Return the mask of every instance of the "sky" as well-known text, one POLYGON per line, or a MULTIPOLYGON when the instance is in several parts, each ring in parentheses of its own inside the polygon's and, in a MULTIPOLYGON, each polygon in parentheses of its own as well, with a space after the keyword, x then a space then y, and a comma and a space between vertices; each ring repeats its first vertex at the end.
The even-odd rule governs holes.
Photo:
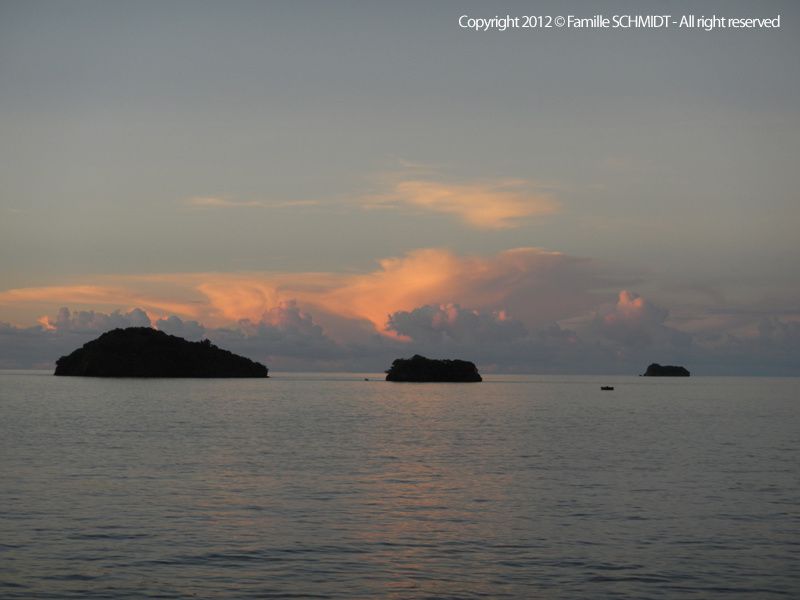
POLYGON ((418 354, 474 360, 483 372, 570 373, 639 373, 651 362, 683 364, 696 374, 800 375, 800 198, 796 187, 800 153, 800 9, 792 2, 557 2, 139 1, 135 2, 0 0, 0 368, 52 368, 54 360, 113 326, 150 326, 191 339, 205 338, 280 370, 383 370, 397 357, 418 354), (780 29, 472 30, 459 27, 459 16, 592 15, 599 13, 781 18, 780 29))

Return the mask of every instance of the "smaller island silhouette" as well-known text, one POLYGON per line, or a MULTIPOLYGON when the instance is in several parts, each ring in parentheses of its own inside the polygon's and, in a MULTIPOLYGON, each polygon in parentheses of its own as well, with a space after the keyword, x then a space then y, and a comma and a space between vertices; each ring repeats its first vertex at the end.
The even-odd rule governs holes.
POLYGON ((646 371, 642 376, 656 376, 679 377, 686 377, 690 376, 690 372, 685 367, 668 365, 663 366, 657 363, 653 363, 648 366, 646 371))
POLYGON ((431 359, 417 354, 408 359, 399 358, 394 360, 390 368, 386 372, 386 381, 403 382, 481 382, 482 379, 474 363, 462 360, 431 359))
POLYGON ((133 327, 108 331, 69 354, 58 359, 54 375, 63 376, 164 378, 263 378, 268 377, 268 370, 266 366, 213 345, 209 340, 193 342, 147 327, 133 327))

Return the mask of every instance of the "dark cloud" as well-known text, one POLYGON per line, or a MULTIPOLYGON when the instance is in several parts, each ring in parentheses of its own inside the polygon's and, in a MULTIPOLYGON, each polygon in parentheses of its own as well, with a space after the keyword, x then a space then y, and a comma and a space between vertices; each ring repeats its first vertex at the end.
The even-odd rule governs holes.
POLYGON ((617 303, 612 308, 597 312, 586 333, 591 337, 597 337, 614 342, 619 346, 621 351, 639 352, 654 347, 672 347, 684 349, 691 344, 691 336, 666 325, 669 311, 634 293, 623 289, 619 294, 617 303))
POLYGON ((72 312, 66 307, 61 307, 55 318, 45 317, 43 322, 47 328, 63 332, 68 331, 78 333, 101 333, 115 328, 136 327, 151 327, 151 320, 142 309, 136 308, 124 314, 118 310, 108 314, 91 311, 78 311, 72 312))
POLYGON ((301 367, 304 359, 313 371, 314 361, 330 361, 338 358, 343 352, 339 345, 327 336, 320 325, 316 324, 310 315, 301 311, 296 302, 291 301, 282 303, 266 312, 259 321, 240 320, 235 327, 207 330, 207 337, 220 346, 267 363, 273 368, 301 367))
POLYGON ((387 329, 422 343, 431 344, 452 344, 465 345, 492 344, 512 341, 527 335, 527 330, 521 322, 507 317, 503 311, 489 313, 465 309, 457 304, 438 305, 426 305, 410 311, 398 311, 389 316, 387 329))
POLYGON ((783 375, 800 375, 800 324, 796 321, 787 321, 774 317, 763 317, 758 320, 754 335, 713 334, 696 335, 696 351, 692 357, 697 363, 704 366, 709 374, 737 375, 742 374, 783 375))
MULTIPOLYGON (((575 373, 640 373, 651 362, 683 364, 696 374, 744 374, 791 375, 800 373, 800 323, 776 317, 762 317, 735 335, 722 329, 691 334, 669 326, 669 311, 632 292, 622 291, 615 304, 599 308, 596 313, 566 328, 554 322, 534 329, 502 311, 483 311, 454 304, 426 305, 389 315, 389 331, 399 334, 397 339, 377 334, 359 336, 357 341, 337 342, 294 301, 284 302, 265 312, 259 320, 243 320, 229 327, 213 328, 172 315, 152 324, 168 333, 191 339, 206 337, 219 346, 267 364, 272 370, 314 370, 383 371, 394 358, 420 353, 433 357, 461 358, 475 361, 484 372, 575 373)), ((72 312, 63 307, 54 318, 43 318, 40 325, 23 328, 0 322, 0 368, 53 368, 55 360, 105 331, 117 327, 151 325, 142 309, 107 314, 91 311, 72 312)))
POLYGON ((181 337, 188 340, 195 341, 202 339, 206 332, 206 328, 199 322, 192 320, 184 320, 174 315, 166 318, 158 319, 155 324, 156 328, 169 334, 181 337))
POLYGON ((13 369, 51 368, 65 344, 63 339, 57 339, 41 326, 23 328, 0 322, 0 368, 13 369))
POLYGON ((58 358, 81 346, 103 332, 111 329, 135 326, 151 326, 151 322, 144 311, 138 308, 125 313, 115 311, 109 314, 92 311, 71 311, 63 306, 54 317, 45 317, 40 320, 40 325, 29 327, 19 327, 6 323, 0 323, 0 368, 33 368, 52 369, 58 358))
POLYGON ((503 312, 489 312, 465 308, 456 304, 438 305, 427 305, 408 311, 399 311, 389 316, 389 328, 409 340, 400 348, 407 354, 420 353, 435 357, 461 358, 474 361, 486 369, 495 371, 538 372, 555 372, 563 369, 563 365, 572 365, 585 358, 578 349, 583 346, 577 333, 554 324, 529 331, 522 322, 507 315, 503 312))

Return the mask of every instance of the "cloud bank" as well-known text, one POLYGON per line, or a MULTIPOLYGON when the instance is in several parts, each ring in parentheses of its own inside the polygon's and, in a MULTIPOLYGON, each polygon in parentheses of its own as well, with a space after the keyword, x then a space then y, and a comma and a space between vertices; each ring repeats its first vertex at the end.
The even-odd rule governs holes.
POLYGON ((427 305, 391 314, 386 327, 397 335, 391 338, 374 332, 355 342, 335 339, 294 301, 279 303, 256 320, 244 319, 225 327, 206 327, 198 322, 174 315, 151 322, 142 309, 109 313, 60 309, 55 316, 42 318, 42 324, 25 328, 0 322, 0 368, 52 368, 56 358, 76 348, 108 328, 131 326, 151 326, 188 339, 209 339, 220 346, 262 362, 274 370, 340 370, 377 372, 386 368, 393 358, 419 353, 437 357, 458 357, 476 361, 483 372, 556 373, 639 373, 650 361, 685 364, 697 374, 797 374, 800 363, 800 324, 762 316, 752 335, 728 335, 689 334, 666 324, 668 311, 629 291, 622 290, 615 304, 604 307, 572 328, 557 323, 531 328, 505 313, 466 308, 457 304, 427 305))
POLYGON ((674 321, 665 307, 626 288, 592 261, 532 247, 512 249, 490 256, 458 255, 443 249, 423 249, 380 261, 373 271, 362 273, 253 273, 231 274, 188 273, 128 276, 71 285, 0 291, 0 306, 24 306, 38 314, 32 327, 0 323, 0 368, 51 367, 56 359, 110 328, 147 325, 192 340, 207 338, 221 346, 263 362, 275 370, 382 370, 396 357, 418 353, 475 360, 484 371, 551 373, 638 373, 650 362, 681 363, 698 373, 797 374, 800 370, 800 326, 796 314, 769 315, 762 310, 739 310, 734 317, 719 314, 719 309, 674 321))

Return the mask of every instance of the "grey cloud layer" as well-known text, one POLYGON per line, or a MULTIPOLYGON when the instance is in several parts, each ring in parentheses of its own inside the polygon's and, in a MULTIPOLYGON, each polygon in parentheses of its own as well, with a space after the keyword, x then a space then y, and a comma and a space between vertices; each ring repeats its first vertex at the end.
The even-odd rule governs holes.
POLYGON ((788 375, 800 373, 800 324, 771 317, 759 317, 755 332, 749 336, 716 333, 690 334, 667 325, 668 311, 635 294, 622 291, 616 304, 599 307, 592 315, 568 328, 554 323, 532 329, 505 313, 480 311, 454 304, 421 306, 409 311, 397 311, 389 316, 389 330, 401 336, 397 340, 376 334, 363 337, 359 342, 340 343, 331 338, 314 319, 294 302, 285 302, 267 311, 259 321, 244 320, 225 328, 205 328, 201 323, 172 316, 152 323, 141 309, 105 314, 92 311, 72 312, 65 308, 42 325, 22 328, 0 322, 0 368, 52 368, 55 360, 112 327, 154 326, 168 333, 191 339, 207 338, 222 347, 266 363, 272 370, 340 370, 377 372, 386 368, 393 358, 417 353, 474 360, 485 371, 548 373, 639 373, 650 361, 684 364, 696 373, 788 375))

